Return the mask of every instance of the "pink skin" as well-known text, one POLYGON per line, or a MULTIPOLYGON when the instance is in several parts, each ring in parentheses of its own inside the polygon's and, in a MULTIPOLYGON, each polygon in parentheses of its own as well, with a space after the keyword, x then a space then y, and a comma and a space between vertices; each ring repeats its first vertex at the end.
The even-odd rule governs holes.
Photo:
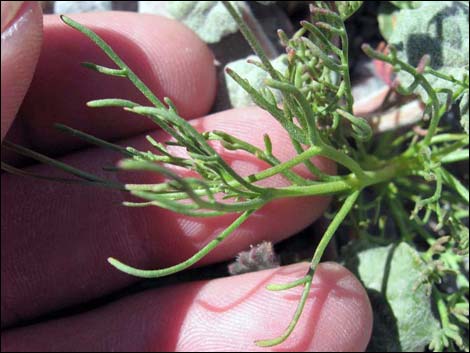
MULTIPOLYGON (((104 295, 132 283, 135 279, 114 270, 104 260, 110 255, 137 266, 155 268, 173 264, 191 255, 232 220, 232 215, 204 220, 186 217, 155 208, 129 209, 118 205, 127 195, 116 192, 19 178, 2 174, 2 318, 2 328, 29 318, 104 295)), ((296 266, 203 282, 184 284, 133 296, 87 313, 2 332, 2 350, 254 350, 254 339, 275 337, 283 331, 295 308, 298 292, 270 293, 263 288, 268 283, 289 281, 303 275, 304 265, 296 266)), ((137 97, 130 88, 113 79, 82 71, 76 64, 81 60, 94 60, 101 65, 104 61, 86 40, 70 31, 55 18, 46 16, 44 22, 44 46, 33 83, 13 128, 12 137, 30 136, 28 143, 39 149, 52 152, 59 145, 58 155, 79 147, 75 140, 58 135, 48 127, 58 117, 75 127, 87 129, 98 136, 116 140, 135 136, 121 143, 144 147, 143 131, 153 128, 139 118, 124 118, 111 109, 95 112, 82 107, 84 100, 99 97, 137 97)), ((186 118, 202 117, 211 107, 215 90, 215 72, 210 51, 188 30, 174 22, 151 16, 101 13, 71 16, 88 25, 99 23, 105 37, 125 60, 143 70, 146 83, 162 96, 172 96, 186 118), (177 52, 189 53, 180 59, 170 60, 177 52), (128 48, 131 38, 139 40, 128 48)), ((271 350, 364 350, 370 337, 372 319, 368 296, 354 276, 338 264, 322 264, 319 269, 307 307, 298 328, 286 343, 271 350)), ((264 239, 282 240, 315 220, 325 210, 327 198, 306 198, 276 201, 261 210, 202 263, 209 263, 230 258, 239 251, 264 239)), ((197 130, 223 129, 260 146, 263 132, 269 132, 278 157, 285 160, 294 155, 285 133, 265 112, 251 108, 224 112, 192 120, 197 130)), ((115 162, 118 155, 98 149, 88 149, 64 156, 64 160, 84 169, 98 172, 101 165, 115 162)), ((240 173, 249 174, 267 166, 242 153, 224 152, 223 156, 240 173)), ((334 164, 321 159, 314 162, 328 173, 334 172, 334 164)), ((43 166, 31 166, 32 170, 48 174, 57 172, 43 166)), ((271 185, 281 185, 285 182, 281 177, 266 181, 271 185)), ((8 62, 3 61, 4 44, 2 40, 2 71, 9 70, 8 62)), ((20 98, 12 101, 9 111, 17 111, 20 98)), ((26 61, 24 70, 34 71, 34 62, 26 61)), ((155 180, 155 176, 137 175, 140 180, 155 180)), ((165 140, 161 130, 151 134, 165 140)), ((25 47, 39 44, 25 41, 25 47)), ((298 173, 307 173, 300 167, 298 173)), ((2 135, 4 130, 2 109, 2 135)))
POLYGON ((42 32, 42 13, 40 8, 36 2, 26 2, 21 5, 11 2, 2 1, 1 8, 2 13, 1 36, 1 65, 2 69, 1 82, 1 139, 3 139, 11 124, 18 110, 18 108, 30 84, 40 51, 42 32))
MULTIPOLYGON (((57 16, 44 16, 44 42, 33 81, 19 113, 19 123, 15 124, 14 134, 17 141, 48 154, 61 155, 87 145, 78 139, 72 139, 53 128, 53 124, 59 122, 101 137, 108 140, 133 136, 153 128, 154 124, 148 120, 137 118, 132 114, 116 108, 109 108, 107 115, 100 109, 90 109, 84 104, 91 100, 101 98, 123 98, 149 105, 145 99, 128 80, 99 74, 80 65, 86 61, 115 68, 114 64, 104 55, 98 47, 82 34, 63 24, 57 16), (56 99, 66 94, 69 99, 56 99), (55 70, 50 70, 53 61, 55 70)), ((72 15, 73 19, 94 30, 107 41, 113 43, 113 48, 160 99, 169 96, 177 106, 181 115, 188 118, 200 117, 209 110, 215 95, 215 73, 212 53, 190 30, 177 22, 154 16, 131 13, 112 12, 80 14, 72 15)))
POLYGON ((349 271, 334 263, 323 263, 318 269, 304 313, 290 339, 278 346, 270 348, 259 348, 252 343, 256 340, 276 337, 283 331, 295 309, 300 293, 299 288, 283 292, 270 292, 265 289, 266 284, 291 281, 305 274, 307 264, 303 263, 282 268, 209 281, 195 282, 147 292, 124 299, 93 311, 78 315, 7 332, 2 338, 2 351, 32 351, 39 347, 45 351, 109 351, 113 350, 126 351, 304 351, 363 351, 368 341, 371 329, 371 311, 364 289, 349 271))

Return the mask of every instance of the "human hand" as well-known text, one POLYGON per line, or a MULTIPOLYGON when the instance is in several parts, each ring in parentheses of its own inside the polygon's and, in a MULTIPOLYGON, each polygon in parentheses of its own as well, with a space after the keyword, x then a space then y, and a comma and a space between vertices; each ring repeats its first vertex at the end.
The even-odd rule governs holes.
MULTIPOLYGON (((117 271, 106 262, 106 257, 112 256, 141 268, 160 268, 185 260, 224 228, 234 217, 228 216, 206 219, 191 218, 156 208, 129 209, 119 205, 128 195, 112 191, 24 178, 2 174, 2 351, 19 350, 141 351, 146 350, 173 351, 244 351, 263 350, 254 345, 254 340, 274 337, 283 332, 297 306, 298 290, 276 293, 265 290, 266 284, 288 282, 303 275, 308 265, 303 264, 208 281, 191 282, 148 291, 114 301, 91 310, 29 325, 29 321, 60 309, 88 302, 135 283, 136 279, 117 271)), ((61 122, 105 139, 118 140, 123 145, 146 146, 143 132, 153 129, 153 125, 118 110, 92 110, 85 107, 85 101, 103 97, 122 97, 141 102, 133 87, 124 80, 101 76, 78 66, 82 60, 106 64, 106 59, 92 43, 60 22, 57 16, 44 16, 44 40, 34 79, 9 136, 37 150, 58 156, 72 165, 112 178, 100 169, 102 165, 115 163, 119 155, 98 149, 85 149, 76 141, 53 130, 52 123, 61 122)), ((76 14, 72 17, 102 35, 159 97, 170 96, 182 113, 200 130, 224 130, 261 147, 265 131, 272 137, 274 154, 285 161, 295 154, 283 129, 264 112, 254 108, 231 110, 204 117, 214 100, 216 79, 211 52, 191 32, 176 22, 152 16, 129 13, 76 14)), ((310 350, 351 351, 365 349, 371 332, 371 310, 365 291, 354 277, 340 265, 327 263, 318 268, 302 318, 290 338, 274 350, 310 350)), ((316 219, 324 210, 328 200, 324 198, 304 198, 278 201, 263 208, 200 263, 205 264, 232 258, 237 252, 263 240, 278 241, 298 231, 316 219)), ((15 114, 29 83, 27 73, 34 70, 35 52, 39 52, 41 15, 36 3, 24 8, 25 18, 11 36, 2 36, 2 139, 15 114)), ((224 157, 239 173, 248 174, 267 166, 244 155, 220 150, 224 157)), ((28 170, 48 175, 58 174, 47 166, 33 165, 28 170)), ((317 160, 317 165, 327 170, 332 166, 327 161, 317 160)), ((162 131, 152 131, 152 136, 165 140, 162 131)), ((283 183, 279 178, 271 183, 283 183)))

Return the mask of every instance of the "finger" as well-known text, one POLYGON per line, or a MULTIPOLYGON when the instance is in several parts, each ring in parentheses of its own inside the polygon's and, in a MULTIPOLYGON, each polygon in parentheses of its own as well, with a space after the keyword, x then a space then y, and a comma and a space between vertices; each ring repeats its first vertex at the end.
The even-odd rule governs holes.
MULTIPOLYGON (((153 128, 152 124, 118 108, 94 109, 85 106, 88 101, 103 98, 121 98, 151 105, 128 79, 103 75, 81 66, 80 62, 91 62, 112 68, 116 67, 93 42, 82 34, 62 23, 57 15, 44 16, 44 42, 36 73, 19 114, 22 120, 21 128, 27 131, 21 135, 28 136, 28 140, 21 142, 43 152, 58 155, 84 145, 77 139, 73 139, 53 128, 53 124, 59 122, 108 140, 129 137, 153 128)), ((97 32, 159 98, 170 97, 178 108, 181 115, 186 118, 200 117, 209 111, 215 95, 215 72, 212 54, 208 48, 194 33, 178 22, 153 15, 114 12, 106 13, 73 14, 73 19, 97 32)))
POLYGON ((11 331, 2 335, 2 351, 200 351, 364 351, 370 338, 372 323, 371 310, 367 295, 361 285, 351 273, 336 263, 324 263, 319 266, 314 278, 310 295, 297 326, 289 338, 281 345, 270 348, 261 348, 254 345, 255 340, 276 337, 282 333, 293 314, 299 298, 300 288, 282 292, 269 292, 264 288, 267 284, 294 280, 304 275, 307 268, 307 264, 298 264, 293 266, 204 282, 194 282, 137 295, 84 314, 11 331))
MULTIPOLYGON (((6 324, 99 296, 129 284, 136 280, 113 269, 106 261, 110 255, 134 266, 152 269, 175 264, 190 257, 223 230, 237 217, 233 214, 209 218, 195 218, 173 213, 156 207, 128 208, 119 205, 128 195, 102 189, 30 179, 20 179, 7 175, 2 175, 2 289, 2 324, 6 324)), ((329 199, 323 197, 278 200, 269 204, 252 216, 212 253, 202 260, 201 264, 232 258, 236 253, 264 240, 279 241, 299 231, 315 220, 326 208, 329 199)), ((224 112, 192 121, 199 129, 210 130, 215 129, 224 130, 261 147, 263 133, 269 132, 273 143, 273 152, 283 161, 295 155, 287 134, 273 118, 259 109, 251 108, 224 112)), ((67 157, 65 161, 86 170, 94 170, 102 175, 101 166, 114 164, 120 156, 101 150, 91 149, 67 157)), ((251 156, 226 151, 221 155, 243 176, 266 168, 266 164, 251 156)), ((334 171, 333 164, 322 159, 315 159, 318 166, 328 172, 334 171)), ((28 170, 48 175, 54 174, 48 167, 34 166, 28 170)), ((143 136, 128 142, 132 145, 149 146, 143 143, 143 136)), ((137 182, 156 182, 154 175, 142 177, 137 182)), ((272 186, 285 185, 285 180, 273 177, 272 186)))
POLYGON ((36 1, 1 1, 1 8, 1 114, 1 141, 9 129, 27 90, 30 84, 40 51, 42 35, 42 15, 40 7, 36 1))

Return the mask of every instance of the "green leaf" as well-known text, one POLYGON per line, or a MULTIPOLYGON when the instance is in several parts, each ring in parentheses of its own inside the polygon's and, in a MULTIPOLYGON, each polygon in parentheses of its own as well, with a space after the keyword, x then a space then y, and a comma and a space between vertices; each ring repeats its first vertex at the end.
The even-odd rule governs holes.
POLYGON ((335 4, 340 16, 342 20, 345 20, 354 14, 361 6, 363 2, 364 1, 336 1, 335 4))
MULTIPOLYGON (((390 43, 397 48, 399 58, 416 67, 425 54, 430 55, 430 67, 440 73, 454 77, 461 82, 468 72, 469 56, 469 28, 468 5, 458 1, 448 2, 426 1, 417 9, 408 9, 402 10, 398 13, 393 33, 390 38, 390 43)), ((461 86, 429 73, 424 75, 433 88, 439 90, 448 89, 453 92, 461 86)), ((400 72, 397 76, 403 85, 409 85, 413 79, 408 73, 400 72)), ((425 102, 428 96, 420 86, 416 91, 425 102)), ((446 94, 440 94, 440 99, 443 104, 447 98, 446 94)))
MULTIPOLYGON (((236 22, 230 15, 220 1, 167 1, 167 10, 172 17, 182 22, 194 31, 201 39, 207 43, 217 43, 226 35, 234 33, 238 31, 238 26, 236 22)), ((231 1, 237 10, 240 10, 244 3, 240 1, 231 1)))
POLYGON ((368 348, 369 351, 423 351, 440 328, 439 323, 433 315, 431 305, 431 289, 429 284, 424 282, 427 267, 416 250, 406 243, 393 244, 386 246, 377 247, 364 241, 356 241, 345 250, 345 265, 358 276, 368 292, 372 304, 374 315, 374 327, 371 341, 368 348))

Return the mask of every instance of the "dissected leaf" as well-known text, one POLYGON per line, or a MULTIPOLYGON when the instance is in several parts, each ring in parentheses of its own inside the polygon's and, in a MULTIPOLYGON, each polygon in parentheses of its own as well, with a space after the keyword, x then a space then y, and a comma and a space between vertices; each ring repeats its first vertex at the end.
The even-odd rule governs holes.
MULTIPOLYGON (((460 81, 468 71, 469 55, 469 30, 468 5, 458 1, 448 2, 425 1, 418 9, 408 9, 402 10, 397 14, 395 27, 389 42, 396 47, 400 58, 414 66, 418 65, 423 55, 428 54, 430 58, 430 66, 442 73, 453 76, 460 81)), ((426 77, 434 89, 448 89, 455 91, 458 87, 453 83, 426 73, 426 77)), ((406 73, 400 72, 397 77, 405 86, 411 83, 412 77, 406 73)), ((418 88, 417 92, 426 101, 427 96, 423 89, 418 88)), ((446 94, 441 94, 440 99, 444 102, 446 98, 446 94)))
POLYGON ((406 243, 393 244, 386 246, 377 247, 363 241, 359 241, 349 246, 345 251, 345 265, 357 275, 367 290, 372 303, 374 314, 374 327, 371 341, 369 345, 369 351, 423 351, 441 327, 432 312, 430 294, 430 285, 424 281, 427 268, 416 250, 406 243))

